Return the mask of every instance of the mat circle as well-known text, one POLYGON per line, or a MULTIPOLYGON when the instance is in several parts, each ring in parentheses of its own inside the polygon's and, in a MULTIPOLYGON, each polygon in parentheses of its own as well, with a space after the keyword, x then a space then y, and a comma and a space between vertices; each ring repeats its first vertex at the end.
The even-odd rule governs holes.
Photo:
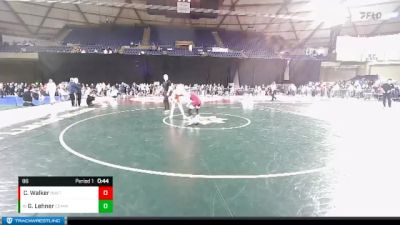
POLYGON ((195 174, 181 173, 167 172, 154 170, 150 170, 124 166, 99 160, 80 153, 69 146, 64 140, 64 136, 67 131, 73 127, 86 121, 101 117, 128 112, 132 112, 142 110, 156 109, 154 108, 148 108, 150 109, 145 109, 129 110, 107 113, 86 118, 73 123, 62 130, 59 136, 59 141, 63 148, 67 151, 76 156, 80 158, 94 163, 112 168, 133 172, 152 175, 166 176, 173 177, 199 179, 261 179, 293 176, 309 174, 320 172, 327 169, 329 167, 321 167, 312 169, 296 171, 279 173, 264 174, 244 175, 217 174, 213 175, 209 174, 195 174))
MULTIPOLYGON (((163 119, 163 123, 169 126, 177 128, 186 129, 190 129, 209 130, 225 130, 242 128, 247 126, 251 124, 251 120, 245 117, 229 114, 219 113, 214 114, 217 115, 224 115, 226 116, 238 118, 243 120, 247 122, 237 126, 225 127, 200 127, 182 126, 171 123, 168 123, 167 121, 170 117, 168 116, 163 119)), ((213 114, 211 113, 201 113, 200 116, 206 114, 213 114)), ((173 116, 174 117, 181 116, 181 114, 173 116)))

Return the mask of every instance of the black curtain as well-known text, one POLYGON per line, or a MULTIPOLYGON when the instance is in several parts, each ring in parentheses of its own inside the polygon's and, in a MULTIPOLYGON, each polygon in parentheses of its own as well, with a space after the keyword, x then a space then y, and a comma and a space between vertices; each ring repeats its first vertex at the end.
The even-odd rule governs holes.
POLYGON ((295 59, 290 61, 290 71, 289 75, 290 79, 290 82, 295 84, 298 85, 304 84, 310 81, 316 82, 320 80, 321 61, 317 60, 309 60, 303 59, 295 60, 295 59))
POLYGON ((260 85, 264 84, 266 85, 272 83, 274 80, 277 84, 282 82, 286 66, 286 60, 282 59, 244 59, 239 62, 239 81, 240 85, 260 85))
POLYGON ((39 53, 39 66, 45 79, 52 78, 57 82, 69 80, 70 77, 78 77, 80 81, 84 83, 101 82, 111 83, 122 82, 145 82, 147 78, 147 71, 145 58, 137 56, 121 55, 115 54, 111 55, 95 54, 85 54, 39 53))
MULTIPOLYGON (((233 81, 235 73, 238 72, 240 85, 254 85, 269 84, 273 82, 282 83, 286 66, 286 60, 282 59, 245 59, 210 57, 157 56, 137 56, 113 54, 112 55, 94 54, 45 53, 39 53, 39 66, 43 79, 53 78, 56 82, 65 81, 72 77, 77 77, 84 83, 104 82, 108 83, 125 82, 129 83, 134 82, 138 83, 147 82, 162 81, 162 75, 167 73, 173 83, 198 84, 204 83, 209 84, 213 83, 226 85, 233 81)), ((290 64, 290 81, 296 84, 300 84, 310 80, 315 81, 319 80, 320 65, 320 61, 312 60, 292 60, 290 64)))
POLYGON ((29 83, 36 82, 43 82, 41 72, 38 66, 38 62, 35 60, 13 59, 9 59, 5 60, 0 60, 0 82, 25 82, 29 83))
POLYGON ((44 79, 52 78, 58 82, 67 80, 71 77, 78 77, 80 81, 85 83, 98 82, 108 82, 112 83, 119 82, 137 82, 135 83, 161 81, 164 73, 168 74, 172 82, 177 83, 193 84, 208 83, 220 83, 226 85, 232 80, 235 67, 232 59, 224 58, 200 57, 159 56, 133 56, 123 55, 77 54, 41 53, 39 56, 39 63, 44 79))

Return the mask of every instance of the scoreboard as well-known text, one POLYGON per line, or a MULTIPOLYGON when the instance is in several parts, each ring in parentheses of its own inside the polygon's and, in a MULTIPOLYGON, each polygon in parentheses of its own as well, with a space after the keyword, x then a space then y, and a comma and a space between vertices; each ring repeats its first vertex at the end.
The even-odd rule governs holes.
POLYGON ((184 1, 178 0, 177 5, 177 13, 190 13, 190 0, 186 1, 186 0, 184 1))
POLYGON ((213 10, 218 10, 222 4, 224 0, 146 0, 146 5, 150 7, 147 9, 147 13, 151 15, 163 15, 170 18, 188 18, 192 19, 209 18, 217 18, 218 14, 213 10))
POLYGON ((113 213, 113 177, 18 177, 18 213, 113 213))

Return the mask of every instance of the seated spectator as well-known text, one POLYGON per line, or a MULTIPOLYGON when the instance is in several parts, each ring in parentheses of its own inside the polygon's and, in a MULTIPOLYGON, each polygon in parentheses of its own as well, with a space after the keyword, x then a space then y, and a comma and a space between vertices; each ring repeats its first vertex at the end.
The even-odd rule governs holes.
POLYGON ((111 92, 110 91, 110 96, 113 98, 117 98, 119 93, 118 94, 118 89, 114 86, 113 85, 111 92))
POLYGON ((31 87, 25 89, 22 97, 24 102, 23 101, 23 106, 34 106, 33 102, 32 104, 33 98, 33 94, 31 90, 31 87))
POLYGON ((93 91, 87 96, 86 100, 86 104, 87 102, 88 107, 93 107, 94 105, 93 103, 95 99, 95 91, 93 91))

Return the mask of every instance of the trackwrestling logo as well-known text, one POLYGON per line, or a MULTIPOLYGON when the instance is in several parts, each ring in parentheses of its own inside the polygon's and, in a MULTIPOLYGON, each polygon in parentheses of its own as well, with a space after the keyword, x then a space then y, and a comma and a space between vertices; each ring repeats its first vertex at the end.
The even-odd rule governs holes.
POLYGON ((21 225, 19 224, 28 225, 40 225, 45 224, 60 225, 64 225, 65 219, 64 217, 3 217, 2 220, 2 224, 5 225, 12 225, 10 224, 17 225, 21 225))

